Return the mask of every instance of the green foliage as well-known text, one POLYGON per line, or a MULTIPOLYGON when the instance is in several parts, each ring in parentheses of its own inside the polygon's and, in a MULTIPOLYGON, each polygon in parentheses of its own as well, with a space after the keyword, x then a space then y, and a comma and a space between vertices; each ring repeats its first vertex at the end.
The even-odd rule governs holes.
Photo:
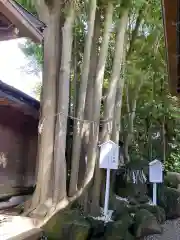
POLYGON ((26 55, 29 57, 34 57, 35 59, 33 60, 37 61, 38 65, 41 66, 42 66, 43 61, 42 46, 38 44, 36 44, 29 40, 28 39, 24 45, 21 45, 21 48, 25 54, 26 55))

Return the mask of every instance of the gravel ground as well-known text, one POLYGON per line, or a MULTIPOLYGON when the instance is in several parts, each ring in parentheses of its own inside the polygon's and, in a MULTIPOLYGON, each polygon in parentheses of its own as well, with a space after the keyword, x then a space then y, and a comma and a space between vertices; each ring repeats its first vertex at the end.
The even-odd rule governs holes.
POLYGON ((145 237, 144 240, 180 240, 180 219, 176 219, 178 220, 169 221, 169 220, 165 222, 165 224, 163 226, 163 234, 161 235, 156 235, 145 237))

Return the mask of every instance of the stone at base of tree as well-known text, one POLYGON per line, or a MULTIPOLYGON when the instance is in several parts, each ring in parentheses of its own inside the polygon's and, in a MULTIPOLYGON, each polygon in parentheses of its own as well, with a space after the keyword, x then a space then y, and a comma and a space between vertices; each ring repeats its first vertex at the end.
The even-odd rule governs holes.
POLYGON ((164 223, 166 219, 166 215, 164 209, 158 206, 156 206, 148 204, 141 204, 134 206, 130 206, 129 209, 129 213, 134 214, 138 213, 140 209, 144 209, 147 210, 154 215, 159 223, 162 224, 164 223))
POLYGON ((142 195, 141 197, 141 195, 137 197, 136 200, 139 204, 143 204, 148 203, 150 199, 149 198, 147 195, 142 195))
POLYGON ((106 227, 105 235, 105 239, 108 240, 118 239, 121 240, 129 240, 134 239, 132 235, 129 232, 129 230, 133 223, 133 220, 131 216, 127 214, 128 215, 121 216, 121 220, 120 220, 113 222, 109 222, 106 227))
POLYGON ((164 209, 158 206, 156 206, 148 204, 141 204, 139 208, 141 209, 145 209, 147 210, 154 215, 159 223, 162 224, 166 221, 166 215, 164 209))
POLYGON ((180 217, 180 192, 177 190, 176 189, 164 186, 163 188, 162 186, 158 193, 158 205, 162 207, 165 210, 167 219, 175 219, 180 217))
POLYGON ((87 240, 87 239, 89 235, 91 226, 90 225, 88 221, 82 216, 81 216, 79 212, 75 210, 68 210, 70 211, 66 211, 59 213, 57 213, 45 226, 43 230, 48 238, 48 239, 55 240, 87 240))
POLYGON ((151 213, 148 210, 142 209, 135 214, 134 223, 134 231, 135 235, 137 238, 141 238, 145 236, 157 234, 161 234, 162 232, 162 228, 161 226, 156 219, 156 217, 151 213))
POLYGON ((128 203, 126 201, 115 199, 114 202, 114 204, 111 209, 113 209, 114 210, 112 214, 112 219, 114 220, 118 220, 120 216, 121 217, 123 215, 128 214, 128 203))
POLYGON ((175 188, 177 189, 179 184, 180 184, 180 173, 174 172, 167 172, 165 177, 164 180, 165 184, 170 187, 175 188))
POLYGON ((99 239, 102 237, 104 237, 105 227, 104 222, 102 221, 97 220, 91 217, 88 217, 87 220, 90 224, 91 228, 90 234, 91 238, 91 240, 96 238, 99 239))
POLYGON ((93 237, 89 239, 91 240, 105 240, 105 239, 104 235, 103 237, 93 237))

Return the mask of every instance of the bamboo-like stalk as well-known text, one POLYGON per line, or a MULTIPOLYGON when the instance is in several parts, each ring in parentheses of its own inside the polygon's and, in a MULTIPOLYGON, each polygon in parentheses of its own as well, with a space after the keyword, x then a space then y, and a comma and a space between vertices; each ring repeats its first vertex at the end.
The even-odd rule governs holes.
POLYGON ((53 200, 56 204, 67 196, 66 187, 66 177, 67 179, 66 166, 65 152, 66 146, 66 136, 68 115, 69 97, 70 76, 71 68, 72 46, 72 42, 73 36, 72 31, 74 20, 74 9, 72 4, 70 4, 67 16, 62 31, 62 49, 61 64, 59 78, 59 88, 57 102, 57 109, 58 115, 57 115, 55 132, 56 134, 55 138, 54 155, 54 179, 53 196, 53 200))
POLYGON ((107 140, 110 139, 112 131, 112 121, 114 114, 114 108, 115 104, 116 92, 117 84, 119 79, 122 66, 123 57, 124 49, 125 36, 128 20, 129 8, 125 8, 123 12, 120 20, 119 21, 117 35, 116 43, 115 52, 113 63, 112 76, 111 74, 110 84, 107 95, 104 108, 104 119, 107 123, 104 122, 101 135, 101 140, 102 142, 107 140), (110 125, 110 128, 108 128, 108 125, 110 125))
MULTIPOLYGON (((100 49, 99 61, 98 62, 95 81, 94 82, 94 87, 93 108, 93 116, 92 114, 94 124, 95 125, 91 126, 90 133, 90 138, 88 150, 88 160, 87 171, 91 177, 92 175, 93 177, 94 170, 95 168, 97 148, 99 132, 100 115, 101 109, 102 90, 103 86, 104 75, 106 62, 108 51, 109 39, 110 35, 110 31, 112 24, 113 8, 113 4, 110 2, 107 7, 106 11, 105 22, 104 33, 100 49)), ((94 215, 95 214, 99 201, 98 194, 99 196, 100 192, 97 192, 96 177, 100 178, 96 174, 97 171, 95 171, 95 175, 94 186, 92 192, 92 200, 91 211, 94 215)), ((97 164, 97 168, 99 168, 98 163, 97 164)))
POLYGON ((74 123, 73 140, 72 162, 71 174, 69 190, 69 196, 73 196, 77 190, 78 177, 79 167, 79 163, 81 147, 82 135, 82 131, 84 114, 86 95, 88 80, 89 71, 90 63, 90 59, 92 40, 94 31, 94 27, 96 8, 96 0, 91 0, 89 4, 89 12, 88 27, 88 31, 86 36, 84 54, 83 62, 82 73, 79 92, 79 96, 77 110, 77 116, 78 120, 74 123))

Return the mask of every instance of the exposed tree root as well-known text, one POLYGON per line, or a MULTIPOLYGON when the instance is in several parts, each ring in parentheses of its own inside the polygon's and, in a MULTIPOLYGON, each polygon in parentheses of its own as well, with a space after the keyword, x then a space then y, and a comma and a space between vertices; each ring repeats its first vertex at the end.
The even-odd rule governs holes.
POLYGON ((46 203, 38 205, 37 208, 36 208, 25 213, 22 215, 28 216, 32 221, 32 225, 33 223, 34 227, 39 228, 43 227, 49 220, 59 212, 62 210, 63 210, 69 206, 70 202, 68 199, 65 199, 61 201, 55 206, 51 205, 51 206, 46 203))

